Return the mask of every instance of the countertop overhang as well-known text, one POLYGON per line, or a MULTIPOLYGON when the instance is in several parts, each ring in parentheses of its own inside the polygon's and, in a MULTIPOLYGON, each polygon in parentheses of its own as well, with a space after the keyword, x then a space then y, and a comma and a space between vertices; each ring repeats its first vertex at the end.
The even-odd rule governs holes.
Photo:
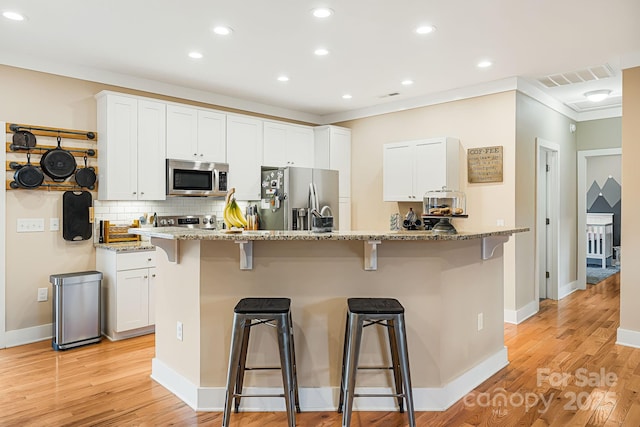
POLYGON ((391 240, 395 241, 438 240, 466 240, 502 236, 509 236, 515 233, 530 231, 525 227, 507 228, 503 227, 485 230, 480 232, 470 231, 462 231, 457 234, 450 235, 444 234, 435 234, 430 231, 341 231, 318 233, 307 231, 245 231, 237 233, 178 227, 161 227, 159 228, 133 228, 128 230, 129 233, 154 238, 174 240, 216 240, 239 241, 287 241, 300 240, 311 241, 330 240, 337 241, 342 240, 369 241, 374 240, 378 241, 391 240))
POLYGON ((235 233, 177 227, 164 227, 160 228, 130 228, 129 233, 148 237, 153 244, 163 249, 166 253, 170 262, 180 263, 180 241, 190 240, 211 241, 232 241, 238 244, 240 255, 240 270, 253 270, 253 242, 258 241, 364 241, 364 270, 377 271, 377 247, 384 241, 451 241, 481 239, 481 259, 486 260, 492 258, 496 248, 507 242, 511 234, 529 231, 527 227, 511 228, 506 227, 490 229, 480 232, 463 231, 453 235, 445 234, 435 234, 430 231, 338 231, 326 233, 316 233, 308 231, 246 231, 235 233))

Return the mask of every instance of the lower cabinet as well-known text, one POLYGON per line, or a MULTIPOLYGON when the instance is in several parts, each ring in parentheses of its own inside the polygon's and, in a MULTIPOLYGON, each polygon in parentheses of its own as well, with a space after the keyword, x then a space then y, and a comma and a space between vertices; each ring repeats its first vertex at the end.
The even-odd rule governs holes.
POLYGON ((103 272, 102 291, 102 333, 111 340, 118 340, 154 332, 155 328, 155 280, 156 276, 155 259, 155 251, 118 252, 107 249, 97 248, 96 253, 96 270, 103 272))

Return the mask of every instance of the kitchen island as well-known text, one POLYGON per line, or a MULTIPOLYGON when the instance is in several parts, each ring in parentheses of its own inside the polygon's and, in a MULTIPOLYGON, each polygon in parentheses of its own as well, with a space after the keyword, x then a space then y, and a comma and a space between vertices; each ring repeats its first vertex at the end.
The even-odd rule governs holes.
MULTIPOLYGON (((423 231, 399 232, 248 232, 235 234, 193 229, 165 227, 128 230, 147 237, 160 248, 157 254, 156 310, 156 352, 151 376, 196 410, 222 411, 234 305, 243 297, 291 297, 301 405, 302 410, 331 410, 337 408, 347 297, 395 297, 405 306, 410 364, 416 410, 444 410, 508 363, 503 336, 503 245, 512 234, 527 231, 523 228, 489 230, 477 233, 465 232, 455 235, 436 235, 423 231), (181 324, 181 337, 176 331, 181 324)), ((278 365, 277 339, 271 328, 262 328, 252 335, 247 366, 278 365)), ((362 366, 388 364, 383 332, 369 327, 364 335, 360 360, 362 366)), ((255 371, 246 375, 245 384, 254 393, 271 392, 282 385, 279 371, 255 371)), ((383 371, 360 371, 357 387, 379 392, 392 388, 390 373, 383 371)), ((284 410, 284 399, 246 398, 241 406, 247 410, 284 410)), ((389 410, 395 408, 393 399, 358 398, 353 406, 357 409, 389 410)))

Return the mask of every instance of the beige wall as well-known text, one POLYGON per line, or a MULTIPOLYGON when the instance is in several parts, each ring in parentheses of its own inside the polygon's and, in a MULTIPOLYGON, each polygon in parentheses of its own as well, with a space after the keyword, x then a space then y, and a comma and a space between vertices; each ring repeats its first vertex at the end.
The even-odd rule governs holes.
POLYGON ((622 259, 620 301, 621 306, 620 317, 620 328, 640 333, 640 312, 637 307, 640 300, 640 264, 635 262, 640 256, 640 221, 638 221, 638 213, 640 209, 640 201, 636 184, 640 185, 640 169, 637 164, 637 160, 640 155, 640 86, 640 67, 623 70, 623 107, 622 130, 622 201, 622 208, 621 243, 625 249, 622 259))
POLYGON ((622 117, 586 121, 577 123, 577 129, 576 133, 577 139, 577 150, 588 150, 612 148, 617 148, 621 147, 622 141, 622 117))
POLYGON ((397 141, 444 136, 458 138, 462 145, 460 181, 462 190, 466 193, 469 218, 457 221, 456 227, 465 230, 478 230, 486 226, 494 227, 498 219, 504 219, 506 226, 515 226, 514 190, 515 170, 515 91, 497 94, 349 121, 337 124, 352 129, 352 227, 357 230, 378 229, 388 229, 390 214, 400 212, 403 216, 411 205, 421 210, 421 204, 383 202, 382 196, 382 158, 383 144, 397 141), (503 183, 467 184, 466 153, 468 148, 502 145, 504 149, 504 179, 503 183))

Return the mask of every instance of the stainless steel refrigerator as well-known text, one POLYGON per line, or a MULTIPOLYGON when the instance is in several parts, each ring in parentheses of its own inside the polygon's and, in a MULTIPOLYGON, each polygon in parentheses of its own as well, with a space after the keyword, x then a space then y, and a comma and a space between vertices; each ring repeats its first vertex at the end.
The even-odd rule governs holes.
POLYGON ((314 208, 324 216, 333 216, 333 230, 337 230, 339 225, 338 210, 339 206, 338 183, 338 171, 334 170, 293 167, 270 167, 262 166, 261 171, 261 200, 259 213, 260 217, 260 229, 269 230, 311 230, 312 212, 314 208))

